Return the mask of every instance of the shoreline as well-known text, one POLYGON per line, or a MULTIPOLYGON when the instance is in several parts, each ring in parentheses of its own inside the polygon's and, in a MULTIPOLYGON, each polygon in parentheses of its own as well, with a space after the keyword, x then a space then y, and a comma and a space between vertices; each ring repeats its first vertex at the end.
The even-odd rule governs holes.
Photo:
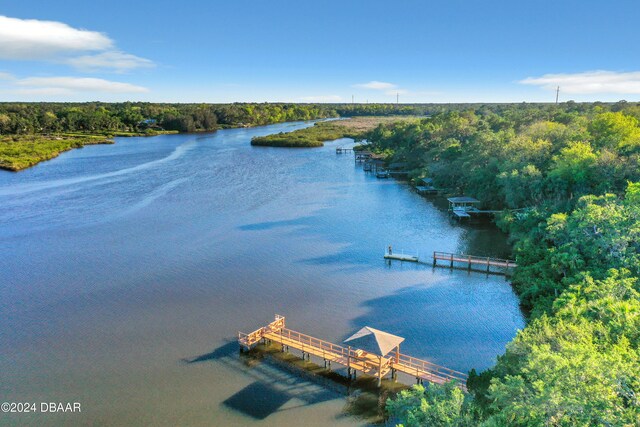
MULTIPOLYGON (((265 124, 242 124, 231 126, 221 126, 215 129, 194 131, 195 132, 183 132, 170 130, 154 131, 153 133, 139 132, 122 132, 102 134, 102 133, 89 134, 75 133, 68 133, 56 135, 41 135, 37 134, 19 135, 8 135, 0 136, 0 171, 15 172, 19 172, 30 168, 40 163, 51 160, 68 151, 75 149, 80 149, 87 145, 115 144, 115 138, 122 137, 153 137, 162 135, 185 134, 195 134, 212 133, 219 130, 228 129, 250 128, 262 126, 266 126, 285 122, 276 122, 265 124), (2 139, 12 139, 16 143, 20 139, 26 140, 29 139, 33 140, 38 139, 52 141, 68 142, 70 144, 61 146, 39 155, 36 159, 26 160, 24 164, 17 161, 9 163, 3 159, 3 154, 2 145, 11 143, 2 139)), ((324 120, 322 119, 310 119, 313 120, 324 120)))
POLYGON ((167 134, 177 134, 177 131, 161 131, 151 134, 138 132, 126 133, 102 134, 98 133, 93 134, 70 133, 54 135, 8 135, 0 139, 0 170, 11 172, 20 172, 45 161, 51 160, 66 152, 89 145, 115 144, 115 137, 150 137, 167 134), (15 147, 10 146, 15 143, 15 147))

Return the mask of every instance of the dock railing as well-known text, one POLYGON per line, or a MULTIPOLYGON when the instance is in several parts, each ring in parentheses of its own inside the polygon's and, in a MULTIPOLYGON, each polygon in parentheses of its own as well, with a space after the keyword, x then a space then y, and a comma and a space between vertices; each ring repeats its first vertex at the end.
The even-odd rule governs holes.
POLYGON ((415 375, 416 377, 425 376, 428 381, 440 383, 448 381, 455 381, 465 387, 468 376, 467 374, 451 369, 420 359, 416 358, 400 353, 397 362, 393 364, 395 368, 405 373, 415 375))
POLYGON ((267 325, 256 330, 250 333, 238 332, 238 341, 244 348, 249 348, 263 339, 266 333, 276 332, 285 328, 285 317, 277 314, 275 316, 275 320, 267 325))
POLYGON ((442 384, 448 381, 455 381, 461 389, 466 390, 467 375, 461 372, 438 365, 428 361, 412 357, 401 353, 397 350, 384 357, 355 348, 343 346, 285 328, 285 317, 277 315, 275 320, 266 326, 249 333, 238 332, 238 341, 241 346, 248 349, 262 340, 268 340, 280 343, 284 349, 291 347, 301 351, 305 354, 323 358, 327 362, 334 362, 347 367, 349 371, 356 370, 373 375, 378 376, 379 380, 393 370, 413 376, 420 381, 425 380, 436 383, 442 384))
POLYGON ((438 260, 449 261, 451 267, 453 267, 455 262, 462 263, 467 263, 469 268, 473 265, 480 265, 490 267, 492 266, 497 267, 502 267, 508 269, 517 267, 517 263, 512 260, 488 257, 483 257, 470 255, 449 253, 445 252, 434 251, 433 256, 433 264, 436 265, 438 260))

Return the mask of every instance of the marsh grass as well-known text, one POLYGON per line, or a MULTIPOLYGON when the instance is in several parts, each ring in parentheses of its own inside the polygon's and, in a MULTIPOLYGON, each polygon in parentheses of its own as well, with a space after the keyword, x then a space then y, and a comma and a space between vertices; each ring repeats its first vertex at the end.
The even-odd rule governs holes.
POLYGON ((36 164, 56 157, 66 151, 77 148, 81 148, 86 145, 103 144, 114 144, 113 137, 152 136, 160 134, 177 133, 176 131, 148 131, 144 132, 112 132, 85 134, 87 133, 67 133, 52 135, 12 135, 0 136, 0 169, 19 171, 30 167, 36 164))

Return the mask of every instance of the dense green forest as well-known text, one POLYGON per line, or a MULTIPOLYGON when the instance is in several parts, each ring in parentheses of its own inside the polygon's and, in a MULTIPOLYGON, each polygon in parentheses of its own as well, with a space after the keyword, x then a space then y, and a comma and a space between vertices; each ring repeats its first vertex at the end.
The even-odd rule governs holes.
POLYGON ((339 115, 334 108, 315 104, 170 104, 146 103, 97 103, 0 103, 0 134, 35 134, 63 132, 143 132, 149 129, 173 130, 183 132, 209 131, 224 127, 265 125, 271 123, 332 117, 339 115))
POLYGON ((112 136, 152 136, 160 133, 213 131, 221 128, 264 125, 273 123, 339 117, 349 117, 363 115, 378 116, 426 114, 441 107, 433 105, 356 104, 314 104, 256 103, 211 104, 115 103, 0 103, 0 168, 17 171, 57 156, 62 152, 88 144, 109 143, 112 136))
POLYGON ((511 235, 518 264, 512 283, 529 315, 528 326, 509 344, 494 368, 481 373, 471 372, 468 384, 471 394, 465 397, 453 388, 433 385, 403 392, 387 404, 391 418, 406 425, 561 426, 640 426, 640 182, 640 105, 623 102, 615 104, 577 104, 572 102, 558 105, 511 105, 477 106, 463 110, 441 112, 419 122, 382 125, 367 134, 374 151, 385 153, 389 161, 409 162, 413 179, 428 176, 450 193, 475 196, 488 207, 505 210, 496 223, 511 235))
POLYGON ((0 168, 17 171, 54 157, 67 150, 90 144, 114 142, 109 138, 116 136, 152 136, 160 133, 210 131, 226 127, 252 126, 280 122, 335 117, 339 115, 334 108, 321 105, 303 104, 161 104, 139 103, 85 103, 77 104, 55 103, 0 103, 0 168))

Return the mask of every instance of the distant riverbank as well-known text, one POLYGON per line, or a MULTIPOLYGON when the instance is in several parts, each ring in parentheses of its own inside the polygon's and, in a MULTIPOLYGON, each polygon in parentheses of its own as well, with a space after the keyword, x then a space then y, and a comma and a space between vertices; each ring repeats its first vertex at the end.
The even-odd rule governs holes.
POLYGON ((303 148, 322 147, 325 141, 330 141, 342 138, 352 138, 355 140, 359 140, 363 139, 365 133, 375 128, 380 124, 401 121, 416 120, 415 116, 363 116, 359 117, 354 117, 343 120, 335 120, 318 122, 314 126, 290 132, 285 132, 252 138, 251 144, 255 146, 287 147, 292 148, 303 148))

